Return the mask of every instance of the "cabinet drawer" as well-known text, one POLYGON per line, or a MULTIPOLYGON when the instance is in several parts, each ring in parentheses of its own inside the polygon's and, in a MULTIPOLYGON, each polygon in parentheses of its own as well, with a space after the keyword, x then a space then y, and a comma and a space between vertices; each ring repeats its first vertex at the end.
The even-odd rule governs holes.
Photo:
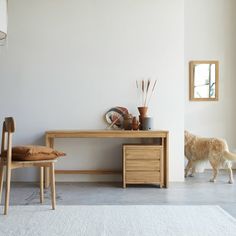
POLYGON ((155 159, 160 160, 162 156, 162 146, 152 145, 124 145, 124 152, 125 158, 126 160, 131 159, 155 159))
POLYGON ((160 183, 161 181, 161 176, 159 171, 127 171, 126 174, 125 178, 127 183, 160 183))
POLYGON ((156 171, 160 170, 160 160, 132 160, 129 159, 125 161, 125 167, 126 171, 156 171))

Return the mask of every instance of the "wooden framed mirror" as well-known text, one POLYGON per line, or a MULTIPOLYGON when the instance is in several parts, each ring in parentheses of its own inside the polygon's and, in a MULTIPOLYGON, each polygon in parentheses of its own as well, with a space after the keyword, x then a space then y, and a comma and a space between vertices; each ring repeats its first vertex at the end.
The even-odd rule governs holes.
POLYGON ((192 101, 218 101, 219 95, 219 62, 217 61, 190 61, 189 64, 189 90, 190 94, 189 99, 192 101))

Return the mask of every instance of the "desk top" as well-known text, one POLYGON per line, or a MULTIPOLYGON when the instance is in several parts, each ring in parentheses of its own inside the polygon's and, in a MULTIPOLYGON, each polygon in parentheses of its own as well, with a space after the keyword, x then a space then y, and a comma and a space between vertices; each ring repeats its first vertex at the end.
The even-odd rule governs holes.
POLYGON ((167 138, 168 136, 168 131, 163 130, 139 131, 141 130, 136 131, 132 130, 54 130, 50 131, 45 131, 46 138, 167 138))

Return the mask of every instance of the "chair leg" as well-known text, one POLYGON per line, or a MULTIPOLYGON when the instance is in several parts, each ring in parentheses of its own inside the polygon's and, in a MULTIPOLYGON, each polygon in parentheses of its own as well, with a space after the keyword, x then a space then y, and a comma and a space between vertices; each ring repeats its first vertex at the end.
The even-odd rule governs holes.
POLYGON ((1 166, 0 169, 0 205, 1 203, 2 196, 3 182, 4 170, 4 166, 1 166))
POLYGON ((40 203, 43 203, 44 199, 44 167, 40 167, 40 203))
POLYGON ((4 215, 7 215, 9 206, 10 191, 11 175, 11 169, 12 168, 8 167, 6 169, 6 183, 5 198, 5 202, 4 215))
POLYGON ((51 186, 50 184, 51 188, 51 197, 52 205, 52 209, 55 210, 56 203, 56 199, 55 184, 55 174, 54 163, 51 163, 50 170, 50 180, 51 186))
POLYGON ((50 168, 48 167, 44 167, 44 171, 45 181, 44 185, 45 183, 45 188, 49 188, 50 184, 50 168))

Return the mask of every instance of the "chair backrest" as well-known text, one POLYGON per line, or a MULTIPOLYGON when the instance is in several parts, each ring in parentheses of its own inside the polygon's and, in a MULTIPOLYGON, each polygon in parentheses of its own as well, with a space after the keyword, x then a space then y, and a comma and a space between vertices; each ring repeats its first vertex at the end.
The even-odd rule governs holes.
POLYGON ((5 122, 5 132, 14 133, 15 131, 15 125, 14 118, 12 117, 6 117, 5 120, 4 124, 5 122))
POLYGON ((13 117, 6 117, 4 123, 3 121, 2 134, 2 138, 1 153, 3 154, 6 149, 7 151, 7 162, 11 162, 12 142, 12 135, 15 131, 15 123, 13 117))

